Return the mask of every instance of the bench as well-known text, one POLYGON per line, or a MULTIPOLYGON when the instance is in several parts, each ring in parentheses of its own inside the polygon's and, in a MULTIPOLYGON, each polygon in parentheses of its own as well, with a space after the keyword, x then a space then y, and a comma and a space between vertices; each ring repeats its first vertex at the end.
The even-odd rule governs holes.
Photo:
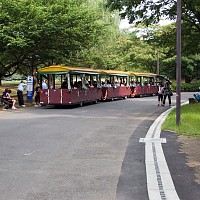
MULTIPOLYGON (((2 102, 2 98, 0 96, 0 103, 4 108, 5 104, 6 103, 2 102)), ((9 101, 9 108, 11 108, 13 103, 11 102, 13 101, 9 101)))

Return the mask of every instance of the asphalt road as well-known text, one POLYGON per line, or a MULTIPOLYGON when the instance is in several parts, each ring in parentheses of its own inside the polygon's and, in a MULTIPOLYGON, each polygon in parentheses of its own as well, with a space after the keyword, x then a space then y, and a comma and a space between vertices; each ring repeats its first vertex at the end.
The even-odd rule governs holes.
MULTIPOLYGON (((133 98, 127 99, 88 105, 81 107, 67 107, 60 109, 56 109, 52 107, 22 108, 15 111, 0 111, 0 200, 109 200, 148 200, 145 171, 144 156, 144 145, 139 143, 139 139, 144 137, 153 121, 168 107, 157 107, 157 97, 146 97, 144 98, 133 98)), ((193 94, 182 94, 182 100, 185 101, 193 94)), ((175 104, 175 95, 172 98, 172 104, 175 104)))

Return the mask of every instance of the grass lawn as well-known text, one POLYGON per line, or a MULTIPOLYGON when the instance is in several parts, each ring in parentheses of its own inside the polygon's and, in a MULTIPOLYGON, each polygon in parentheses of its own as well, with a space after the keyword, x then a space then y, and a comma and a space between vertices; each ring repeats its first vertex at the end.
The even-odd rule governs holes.
POLYGON ((2 95, 3 91, 4 93, 5 88, 11 89, 12 93, 11 92, 11 96, 17 96, 17 90, 18 84, 21 82, 19 81, 2 81, 2 86, 0 86, 0 95, 2 95))
POLYGON ((177 132, 178 134, 185 135, 191 137, 200 137, 200 103, 196 103, 192 104, 188 104, 183 106, 181 106, 181 122, 179 127, 176 126, 176 111, 175 109, 170 113, 165 121, 162 126, 162 130, 169 130, 177 132))

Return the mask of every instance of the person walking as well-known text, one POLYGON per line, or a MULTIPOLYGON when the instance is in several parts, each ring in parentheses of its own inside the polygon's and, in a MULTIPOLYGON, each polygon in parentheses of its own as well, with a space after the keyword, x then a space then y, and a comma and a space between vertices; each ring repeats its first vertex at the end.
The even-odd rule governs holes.
POLYGON ((165 106, 165 102, 167 97, 168 97, 169 105, 170 107, 171 105, 171 95, 172 93, 170 87, 171 82, 168 80, 167 80, 164 85, 163 90, 163 99, 162 106, 165 106))
POLYGON ((23 92, 25 88, 26 84, 25 85, 24 81, 21 81, 19 85, 18 84, 17 93, 19 106, 24 107, 25 107, 24 102, 23 96, 23 92))
POLYGON ((159 83, 158 86, 158 106, 162 105, 163 99, 163 88, 161 83, 159 83))

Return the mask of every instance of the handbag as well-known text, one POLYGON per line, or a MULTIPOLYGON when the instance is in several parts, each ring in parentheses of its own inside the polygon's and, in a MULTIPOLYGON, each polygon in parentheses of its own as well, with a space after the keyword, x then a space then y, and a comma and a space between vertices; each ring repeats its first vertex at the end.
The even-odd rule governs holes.
POLYGON ((171 96, 173 96, 173 93, 170 89, 169 94, 171 96))

